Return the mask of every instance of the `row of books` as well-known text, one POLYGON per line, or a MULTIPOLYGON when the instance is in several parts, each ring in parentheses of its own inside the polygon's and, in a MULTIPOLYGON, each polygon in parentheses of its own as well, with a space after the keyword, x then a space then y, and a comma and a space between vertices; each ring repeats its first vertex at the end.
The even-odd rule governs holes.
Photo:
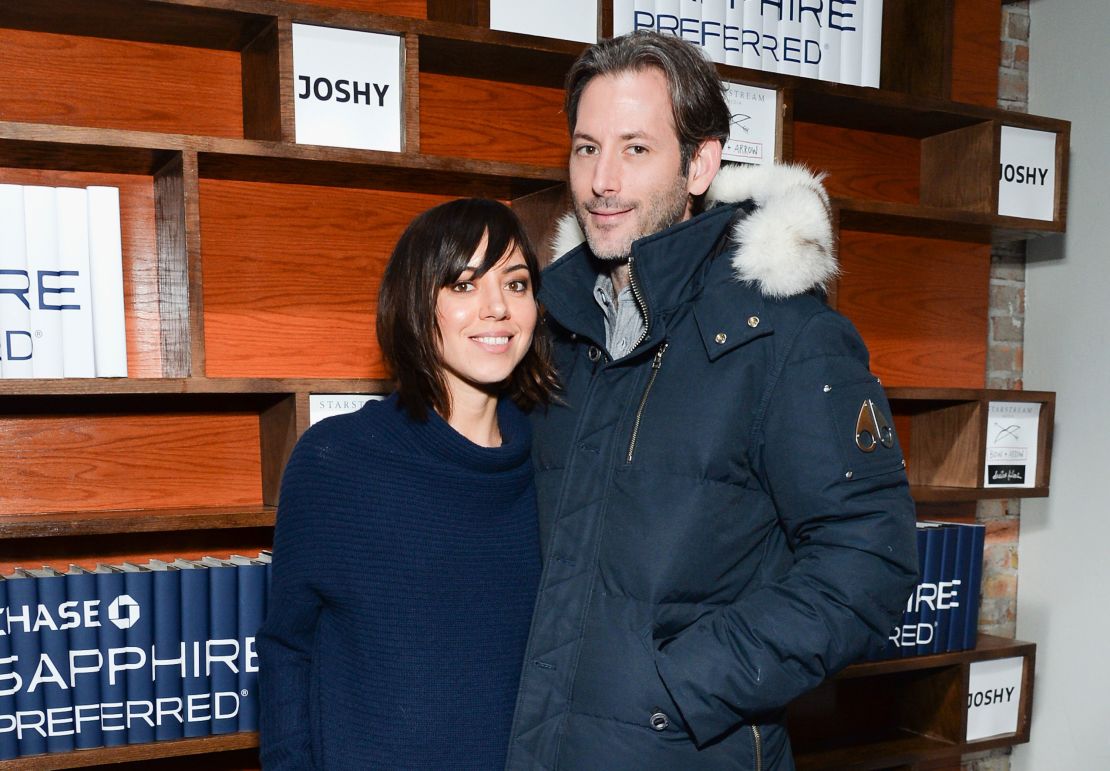
POLYGON ((901 621, 892 631, 880 658, 896 658, 975 648, 977 637, 980 583, 982 578, 985 531, 984 525, 941 522, 918 522, 916 535, 918 558, 922 579, 908 599, 901 621))
POLYGON ((256 634, 265 616, 269 589, 270 555, 264 551, 255 557, 152 560, 143 564, 100 565, 92 571, 73 566, 64 573, 49 568, 20 569, 0 580, 0 760, 41 754, 258 729, 256 634))
POLYGON ((0 184, 0 376, 7 378, 127 377, 127 370, 119 191, 116 187, 95 186, 84 188, 0 184))
POLYGON ((879 87, 883 13, 883 0, 858 0, 824 3, 767 2, 762 0, 614 0, 614 34, 619 35, 639 29, 648 29, 677 36, 701 46, 714 61, 730 65, 855 85, 879 87))

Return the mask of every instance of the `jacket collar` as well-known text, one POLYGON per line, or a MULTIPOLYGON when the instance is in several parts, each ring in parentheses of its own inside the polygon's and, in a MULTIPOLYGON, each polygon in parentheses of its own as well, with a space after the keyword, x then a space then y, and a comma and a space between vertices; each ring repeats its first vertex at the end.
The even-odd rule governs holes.
MULTIPOLYGON (((823 176, 813 174, 802 166, 776 165, 758 167, 734 165, 722 167, 706 195, 706 213, 632 243, 633 268, 651 315, 649 343, 659 338, 658 316, 700 289, 701 267, 727 232, 729 271, 713 270, 710 279, 719 283, 739 282, 752 288, 755 299, 789 297, 817 289, 824 290, 837 273, 828 198, 821 183, 823 176)), ((540 299, 560 325, 594 340, 604 340, 604 323, 590 294, 600 266, 591 253, 572 213, 561 219, 554 244, 555 254, 564 254, 545 271, 540 299)), ((755 313, 734 307, 735 321, 744 325, 755 313)), ((735 347, 706 343, 710 354, 735 347)), ((765 334, 758 326, 747 328, 751 334, 765 334)), ((741 332, 732 337, 737 343, 747 335, 741 332)), ((716 331, 702 331, 715 339, 716 331)))

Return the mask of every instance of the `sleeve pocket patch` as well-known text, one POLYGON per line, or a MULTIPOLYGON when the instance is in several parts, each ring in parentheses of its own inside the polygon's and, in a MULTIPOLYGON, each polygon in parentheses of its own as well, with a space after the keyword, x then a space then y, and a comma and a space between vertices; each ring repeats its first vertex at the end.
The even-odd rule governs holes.
POLYGON ((904 469, 904 459, 896 434, 890 408, 878 379, 872 376, 865 379, 824 386, 830 417, 844 466, 844 479, 857 480, 904 469))

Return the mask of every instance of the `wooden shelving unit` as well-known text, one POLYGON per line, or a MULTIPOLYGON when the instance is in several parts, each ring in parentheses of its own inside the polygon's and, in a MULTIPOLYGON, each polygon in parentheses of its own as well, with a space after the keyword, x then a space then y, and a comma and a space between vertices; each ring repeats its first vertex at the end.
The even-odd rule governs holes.
MULTIPOLYGON (((0 486, 19 493, 0 502, 0 568, 257 550, 269 546, 282 467, 307 420, 310 393, 382 393, 390 387, 372 332, 378 280, 392 244, 413 215, 452 196, 484 195, 511 203, 543 250, 565 198, 567 143, 560 82, 583 44, 488 30, 489 0, 28 0, 0 5, 0 183, 114 186, 121 188, 129 373, 126 379, 0 381, 0 486), (404 151, 389 153, 295 144, 291 37, 293 22, 400 34, 405 52, 404 151)), ((1003 124, 1057 133, 1057 188, 1066 189, 1068 122, 995 110, 997 53, 982 41, 997 40, 999 5, 994 0, 942 3, 885 0, 882 89, 859 88, 721 66, 723 77, 781 91, 782 158, 828 171, 843 272, 829 299, 857 325, 871 349, 873 368, 888 387, 917 500, 944 503, 1004 494, 981 487, 984 404, 995 398, 1042 402, 1043 469, 1036 488, 1004 491, 1005 496, 1048 494, 1053 394, 985 391, 989 254, 992 242, 1061 232, 1066 224, 1066 201, 1060 195, 1051 222, 997 216, 999 133, 1003 124)), ((1029 684, 1019 734, 969 746, 960 741, 968 662, 1005 655, 1023 655, 1031 677, 1034 646, 984 637, 976 651, 854 666, 791 710, 801 768, 931 767, 967 751, 1028 740, 1029 684), (896 719, 895 697, 909 689, 922 716, 918 722, 896 719)), ((242 734, 0 761, 0 769, 48 769, 131 762, 135 768, 251 768, 257 736, 242 734)), ((611 29, 612 1, 601 0, 602 30, 611 29)))

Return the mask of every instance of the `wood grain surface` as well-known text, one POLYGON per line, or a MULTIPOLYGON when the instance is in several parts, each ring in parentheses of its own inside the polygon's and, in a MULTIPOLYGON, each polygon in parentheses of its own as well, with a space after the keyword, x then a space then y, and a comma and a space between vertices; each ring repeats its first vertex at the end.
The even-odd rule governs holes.
POLYGON ((857 199, 918 204, 920 193, 921 142, 911 137, 795 121, 793 135, 793 160, 803 162, 818 170, 829 172, 825 183, 830 195, 857 199))

